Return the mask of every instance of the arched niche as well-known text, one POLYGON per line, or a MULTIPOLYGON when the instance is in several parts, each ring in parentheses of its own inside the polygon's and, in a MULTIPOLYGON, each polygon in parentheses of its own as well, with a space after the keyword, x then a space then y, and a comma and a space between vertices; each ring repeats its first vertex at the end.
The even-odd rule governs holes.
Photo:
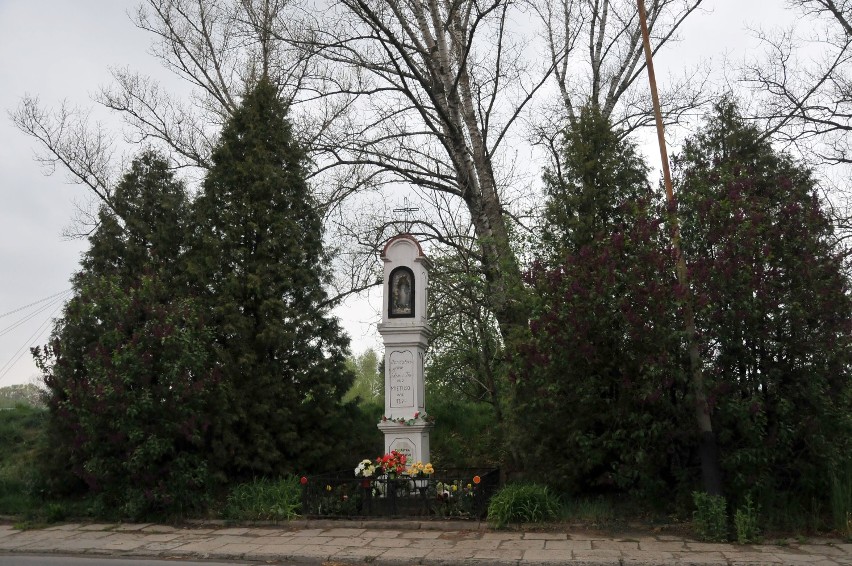
POLYGON ((415 317, 416 305, 415 299, 416 295, 416 286, 414 273, 408 266, 398 266, 392 270, 389 277, 388 296, 388 318, 411 318, 415 317))

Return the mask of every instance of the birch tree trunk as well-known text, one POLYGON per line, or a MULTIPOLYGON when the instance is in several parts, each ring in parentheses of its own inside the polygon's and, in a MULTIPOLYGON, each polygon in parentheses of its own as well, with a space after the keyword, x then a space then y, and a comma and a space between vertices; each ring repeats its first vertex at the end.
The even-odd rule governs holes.
MULTIPOLYGON (((334 25, 324 22, 310 33, 311 41, 330 60, 361 72, 359 120, 342 138, 339 129, 326 139, 329 151, 336 150, 341 162, 376 167, 383 184, 404 183, 419 187, 421 191, 438 191, 461 201, 476 235, 473 250, 487 285, 486 298, 505 339, 515 327, 527 324, 520 267, 510 239, 511 216, 506 202, 513 189, 505 164, 507 142, 520 118, 552 71, 552 65, 532 62, 510 24, 515 5, 505 0, 482 3, 472 0, 343 0, 334 25)), ((438 234, 437 239, 452 239, 453 234, 438 234)))

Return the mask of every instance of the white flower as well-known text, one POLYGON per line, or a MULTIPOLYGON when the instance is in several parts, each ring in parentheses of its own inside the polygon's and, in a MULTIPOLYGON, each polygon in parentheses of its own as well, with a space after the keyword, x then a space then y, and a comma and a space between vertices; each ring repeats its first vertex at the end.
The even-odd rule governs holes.
POLYGON ((375 468, 371 460, 365 459, 358 464, 354 471, 356 477, 369 477, 373 475, 375 468))

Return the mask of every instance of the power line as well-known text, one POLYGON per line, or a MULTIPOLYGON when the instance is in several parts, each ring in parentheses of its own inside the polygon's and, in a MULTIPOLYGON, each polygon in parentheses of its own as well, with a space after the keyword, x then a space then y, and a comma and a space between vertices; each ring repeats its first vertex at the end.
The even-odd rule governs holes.
POLYGON ((0 314, 0 319, 5 317, 43 302, 68 292, 72 289, 67 289, 57 293, 36 301, 27 305, 22 306, 3 314, 0 314))
MULTIPOLYGON (((52 300, 35 311, 24 316, 23 318, 16 321, 0 331, 0 337, 1 337, 30 320, 39 314, 49 309, 58 302, 62 302, 67 294, 71 292, 69 289, 58 295, 54 295, 52 300)), ((28 305, 31 306, 39 303, 38 302, 28 305)))
POLYGON ((62 308, 68 295, 71 293, 71 288, 61 292, 10 312, 9 314, 37 305, 45 301, 50 300, 47 304, 42 306, 32 313, 27 314, 24 318, 12 323, 11 325, 0 331, 0 337, 21 325, 53 307, 49 314, 41 323, 35 331, 15 352, 12 356, 0 369, 0 382, 6 377, 18 362, 27 353, 27 346, 31 346, 41 339, 49 323, 60 308, 62 308))
POLYGON ((0 370, 0 382, 2 382, 3 378, 8 374, 26 352, 27 345, 35 344, 41 337, 44 333, 48 324, 52 319, 55 313, 62 307, 64 303, 60 302, 40 325, 36 330, 13 355, 12 359, 3 366, 0 370))

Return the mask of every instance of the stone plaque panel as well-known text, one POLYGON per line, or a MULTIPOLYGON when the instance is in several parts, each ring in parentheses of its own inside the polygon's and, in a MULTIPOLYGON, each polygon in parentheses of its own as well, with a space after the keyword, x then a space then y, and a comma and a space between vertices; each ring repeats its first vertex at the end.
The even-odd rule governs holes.
POLYGON ((390 408, 413 408, 415 405, 414 399, 415 395, 415 376, 414 357, 411 351, 397 350, 390 353, 389 382, 390 408))

